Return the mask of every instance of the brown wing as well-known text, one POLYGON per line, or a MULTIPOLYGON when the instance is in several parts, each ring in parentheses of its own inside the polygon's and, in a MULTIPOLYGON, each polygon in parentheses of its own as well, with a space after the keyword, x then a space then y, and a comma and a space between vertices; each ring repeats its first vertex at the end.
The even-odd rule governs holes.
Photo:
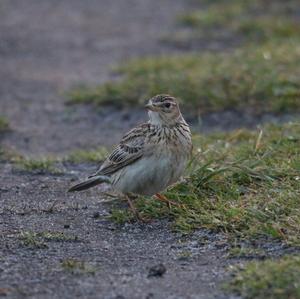
POLYGON ((120 143, 113 151, 110 155, 103 163, 100 168, 93 176, 102 175, 110 175, 122 168, 136 161, 142 157, 144 151, 144 147, 146 136, 150 129, 150 126, 147 122, 133 129, 126 134, 122 139, 120 143))

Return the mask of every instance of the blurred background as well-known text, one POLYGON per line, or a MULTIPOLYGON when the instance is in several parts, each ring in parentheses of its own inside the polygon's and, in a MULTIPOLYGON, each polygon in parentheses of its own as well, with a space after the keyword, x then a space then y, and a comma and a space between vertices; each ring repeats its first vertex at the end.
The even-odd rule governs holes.
POLYGON ((1 127, 3 132, 10 128, 9 132, 1 135, 2 145, 27 155, 62 154, 77 148, 91 148, 101 145, 110 146, 118 141, 125 131, 147 117, 142 107, 148 98, 158 93, 169 93, 179 98, 185 115, 196 131, 228 130, 240 127, 254 127, 259 123, 287 121, 299 116, 300 104, 300 9, 298 0, 211 1, 203 0, 166 0, 158 1, 142 0, 113 1, 103 0, 73 1, 2 0, 0 4, 0 79, 1 127))

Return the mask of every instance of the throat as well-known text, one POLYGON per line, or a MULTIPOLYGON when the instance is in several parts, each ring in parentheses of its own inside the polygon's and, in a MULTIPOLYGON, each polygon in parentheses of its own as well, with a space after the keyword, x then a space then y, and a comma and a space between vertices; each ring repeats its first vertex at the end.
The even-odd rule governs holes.
POLYGON ((148 113, 150 125, 151 124, 155 126, 163 126, 163 122, 161 118, 157 112, 149 111, 148 113))
POLYGON ((149 119, 149 123, 157 127, 167 127, 171 128, 177 126, 178 123, 185 122, 181 115, 176 119, 173 120, 169 119, 163 119, 159 113, 151 111, 148 112, 149 119))

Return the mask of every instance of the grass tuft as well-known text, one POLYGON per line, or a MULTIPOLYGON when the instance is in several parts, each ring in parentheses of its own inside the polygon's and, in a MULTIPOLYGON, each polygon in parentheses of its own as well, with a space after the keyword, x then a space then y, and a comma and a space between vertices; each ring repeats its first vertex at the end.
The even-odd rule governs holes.
POLYGON ((130 222, 134 220, 134 215, 128 211, 115 208, 113 209, 112 209, 110 214, 110 218, 114 223, 119 224, 123 224, 127 222, 130 222))
POLYGON ((57 174, 61 173, 60 169, 59 169, 54 165, 58 162, 54 159, 52 158, 44 158, 38 159, 26 158, 22 157, 20 158, 15 160, 16 165, 18 169, 38 174, 43 174, 48 173, 57 174))
POLYGON ((252 299, 295 299, 300 298, 300 256, 287 256, 276 260, 268 260, 261 262, 251 262, 242 267, 242 269, 236 267, 234 270, 234 276, 231 282, 225 288, 245 298, 252 299))
POLYGON ((21 232, 20 236, 20 240, 21 240, 23 245, 26 247, 37 249, 41 249, 48 248, 47 244, 40 238, 39 238, 37 233, 33 232, 25 231, 27 232, 21 232))
POLYGON ((78 240, 77 236, 72 236, 64 234, 66 233, 60 232, 55 232, 47 231, 41 232, 23 231, 25 232, 21 232, 20 237, 21 240, 23 245, 27 247, 40 249, 44 248, 48 248, 47 242, 74 242, 78 241, 78 240))

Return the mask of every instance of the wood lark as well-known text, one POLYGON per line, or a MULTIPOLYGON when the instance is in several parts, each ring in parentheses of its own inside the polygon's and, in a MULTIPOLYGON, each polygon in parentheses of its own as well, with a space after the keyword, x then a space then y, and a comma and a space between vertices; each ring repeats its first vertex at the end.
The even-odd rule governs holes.
MULTIPOLYGON (((81 191, 105 182, 111 184, 113 189, 127 195, 132 193, 142 195, 156 195, 157 199, 171 203, 166 197, 158 193, 177 181, 183 173, 190 156, 192 148, 191 133, 188 125, 181 114, 178 104, 175 98, 169 95, 162 94, 155 96, 148 101, 146 108, 148 109, 149 121, 137 126, 124 135, 121 141, 103 163, 97 172, 84 181, 70 188, 69 191, 81 191)), ((133 205, 127 197, 131 209, 133 205)))

